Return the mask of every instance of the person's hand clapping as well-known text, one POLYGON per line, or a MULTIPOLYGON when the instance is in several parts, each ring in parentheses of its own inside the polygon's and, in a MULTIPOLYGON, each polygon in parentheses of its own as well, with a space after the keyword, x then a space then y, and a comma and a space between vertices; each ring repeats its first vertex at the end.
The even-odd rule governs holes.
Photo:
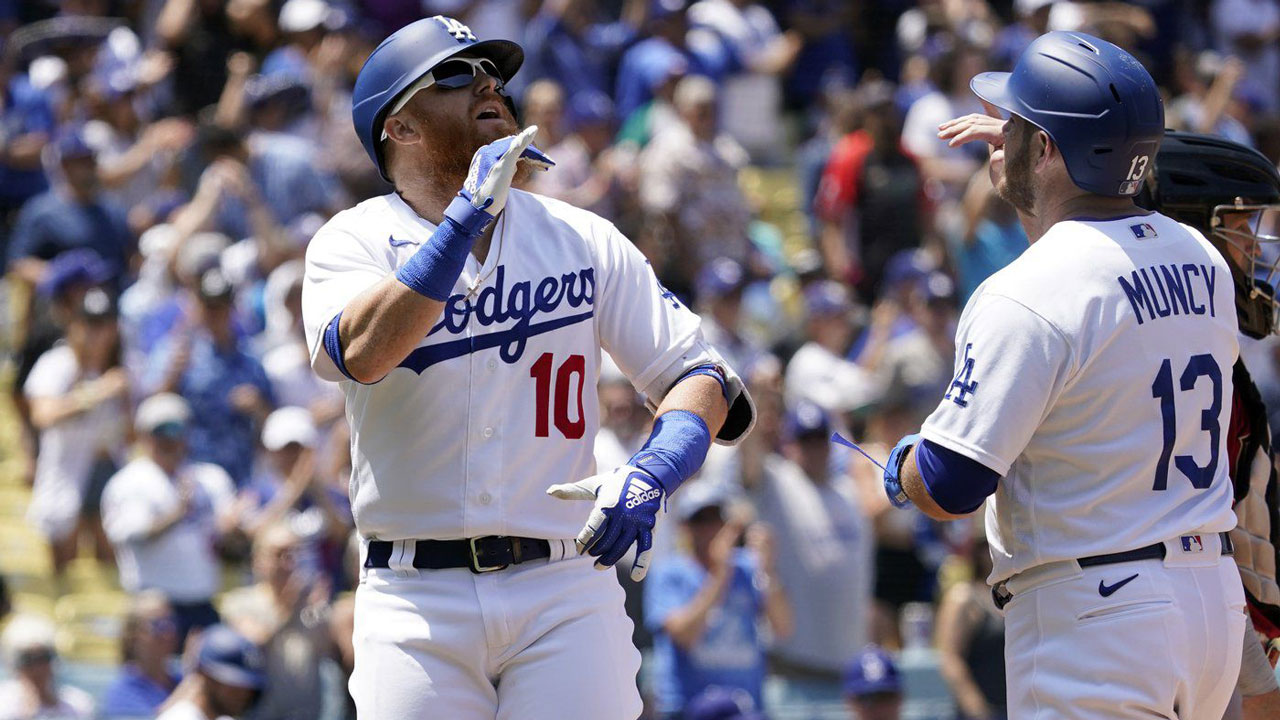
POLYGON ((97 387, 103 400, 125 395, 129 389, 130 383, 128 372, 123 367, 113 367, 104 372, 97 382, 97 387))
POLYGON ((141 140, 152 152, 167 151, 176 152, 188 146, 194 138, 195 130, 191 123, 183 118, 173 117, 159 120, 149 125, 144 132, 141 140))
POLYGON ((771 575, 776 567, 776 542, 772 531, 767 525, 757 522, 749 526, 745 532, 744 543, 745 547, 755 553, 761 571, 767 575, 771 575))
POLYGON ((708 549, 709 570, 711 574, 718 576, 724 576, 729 574, 732 568, 733 555, 739 541, 742 538, 745 526, 739 518, 730 518, 712 540, 708 549))
POLYGON ((256 414, 262 412, 266 401, 260 390, 252 384, 244 383, 232 388, 228 397, 233 408, 244 414, 256 414))

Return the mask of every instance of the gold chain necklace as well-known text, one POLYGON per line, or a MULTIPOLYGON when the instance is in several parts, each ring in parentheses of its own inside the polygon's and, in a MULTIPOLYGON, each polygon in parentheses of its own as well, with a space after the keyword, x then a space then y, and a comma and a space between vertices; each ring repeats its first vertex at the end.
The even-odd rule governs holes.
MULTIPOLYGON (((493 255, 493 261, 492 265, 487 272, 482 275, 478 273, 478 277, 470 287, 466 296, 468 300, 472 299, 484 283, 495 271, 500 263, 500 259, 505 233, 505 212, 495 221, 498 223, 495 234, 497 237, 497 242, 496 255, 493 255)), ((492 246, 489 251, 491 255, 496 251, 492 246)))

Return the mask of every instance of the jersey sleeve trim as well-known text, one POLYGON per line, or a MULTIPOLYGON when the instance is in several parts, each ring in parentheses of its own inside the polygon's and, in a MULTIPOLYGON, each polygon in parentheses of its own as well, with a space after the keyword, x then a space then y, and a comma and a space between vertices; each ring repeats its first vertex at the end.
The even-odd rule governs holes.
POLYGON ((923 439, 975 461, 992 470, 1000 476, 1004 476, 1008 474, 1011 464, 1002 460, 994 455, 950 434, 942 432, 926 424, 919 433, 923 439))

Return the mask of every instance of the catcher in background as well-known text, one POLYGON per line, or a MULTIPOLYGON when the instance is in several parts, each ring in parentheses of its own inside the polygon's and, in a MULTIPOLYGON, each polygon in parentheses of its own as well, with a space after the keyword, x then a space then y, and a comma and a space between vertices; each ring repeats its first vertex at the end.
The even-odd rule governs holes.
MULTIPOLYGON (((1240 333, 1259 340, 1276 331, 1276 298, 1273 283, 1280 266, 1280 237, 1273 235, 1280 227, 1280 174, 1266 157, 1249 147, 1214 136, 1167 131, 1157 154, 1153 171, 1137 204, 1188 224, 1203 233, 1227 259, 1232 273, 1240 333)), ((1249 720, 1280 717, 1280 690, 1273 670, 1280 655, 1280 588, 1276 577, 1280 536, 1280 498, 1265 405, 1242 359, 1238 359, 1233 368, 1233 393, 1227 445, 1238 526, 1231 534, 1255 634, 1246 632, 1240 676, 1228 718, 1242 717, 1249 720)))

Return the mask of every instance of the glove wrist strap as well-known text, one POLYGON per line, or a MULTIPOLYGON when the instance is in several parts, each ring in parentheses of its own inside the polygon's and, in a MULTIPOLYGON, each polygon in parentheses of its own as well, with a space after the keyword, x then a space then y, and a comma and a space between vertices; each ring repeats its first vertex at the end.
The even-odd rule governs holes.
POLYGON ((443 214, 445 218, 457 224, 459 229, 464 233, 471 236, 477 236, 494 220, 494 216, 476 207, 466 198, 459 193, 452 201, 443 214))

